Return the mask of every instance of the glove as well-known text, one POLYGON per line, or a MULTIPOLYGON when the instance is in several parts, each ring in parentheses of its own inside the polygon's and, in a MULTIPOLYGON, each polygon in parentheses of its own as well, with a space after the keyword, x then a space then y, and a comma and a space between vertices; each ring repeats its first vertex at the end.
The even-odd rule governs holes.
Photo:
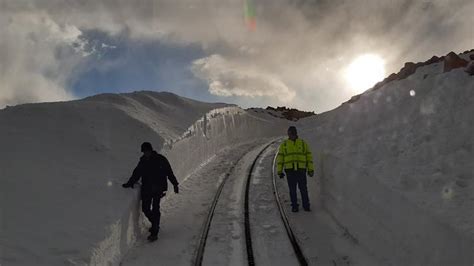
POLYGON ((280 178, 284 178, 285 176, 285 174, 284 173, 280 173, 279 176, 280 178))
POLYGON ((179 193, 179 189, 178 185, 174 185, 174 191, 177 195, 179 193))
POLYGON ((122 184, 122 187, 125 188, 129 188, 129 187, 133 189, 134 184, 132 183, 127 182, 127 183, 122 184))
POLYGON ((311 178, 312 177, 314 176, 314 171, 309 171, 308 174, 311 178))

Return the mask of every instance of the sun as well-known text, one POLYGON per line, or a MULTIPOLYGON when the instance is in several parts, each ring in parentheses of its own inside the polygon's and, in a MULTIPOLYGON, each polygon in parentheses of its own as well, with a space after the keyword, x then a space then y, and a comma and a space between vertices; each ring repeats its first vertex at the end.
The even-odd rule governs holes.
POLYGON ((360 93, 368 89, 380 81, 385 77, 385 63, 383 59, 379 56, 375 54, 363 54, 354 59, 345 71, 345 77, 351 89, 356 93, 360 93))

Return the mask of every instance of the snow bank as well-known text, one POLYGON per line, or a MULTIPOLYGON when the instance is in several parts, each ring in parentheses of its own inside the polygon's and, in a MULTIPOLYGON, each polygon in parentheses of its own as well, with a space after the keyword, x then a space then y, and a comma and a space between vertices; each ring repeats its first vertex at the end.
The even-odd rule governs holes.
MULTIPOLYGON (((143 229, 138 218, 138 190, 125 190, 120 186, 130 175, 140 156, 139 147, 144 140, 150 141, 158 151, 167 143, 166 152, 180 179, 211 157, 214 152, 244 138, 254 138, 268 133, 260 118, 235 107, 209 112, 229 105, 203 103, 165 93, 140 92, 120 95, 101 95, 74 102, 33 104, 10 107, 0 111, 0 167, 2 224, 0 248, 2 252, 0 260, 1 265, 96 265, 117 264, 143 229), (182 136, 191 124, 195 130, 182 136), (207 120, 192 124, 204 116, 207 120)), ((270 126, 272 122, 269 118, 266 125, 270 126)))
POLYGON ((277 119, 269 115, 261 114, 257 115, 253 112, 249 112, 237 107, 227 107, 213 110, 206 114, 189 128, 176 142, 165 145, 162 151, 173 163, 172 165, 177 176, 184 178, 219 151, 225 147, 231 146, 242 142, 265 137, 278 136, 285 132, 287 127, 287 121, 281 119, 277 119))
POLYGON ((472 265, 474 261, 474 207, 473 163, 474 126, 471 122, 474 111, 474 79, 461 68, 443 74, 442 63, 436 63, 418 68, 414 74, 405 79, 387 83, 378 89, 368 91, 332 111, 301 121, 302 137, 307 139, 318 156, 320 174, 323 178, 323 200, 327 209, 364 245, 383 261, 389 264, 444 265, 472 265))
POLYGON ((379 181, 377 177, 369 174, 367 169, 363 169, 332 155, 325 155, 323 160, 321 172, 322 182, 324 187, 322 197, 325 208, 356 238, 359 243, 367 249, 385 265, 471 265, 474 260, 473 245, 473 239, 448 224, 444 224, 429 211, 411 201, 404 194, 389 187, 379 181))
POLYGON ((128 208, 130 195, 119 189, 124 177, 137 162, 138 148, 142 139, 148 139, 158 146, 165 141, 147 126, 132 118, 120 110, 103 103, 72 102, 70 103, 38 104, 14 107, 0 112, 0 158, 3 225, 1 233, 2 265, 40 265, 85 264, 90 262, 94 250, 93 246, 107 238, 111 231, 110 225, 114 224, 123 213, 123 208, 128 208))

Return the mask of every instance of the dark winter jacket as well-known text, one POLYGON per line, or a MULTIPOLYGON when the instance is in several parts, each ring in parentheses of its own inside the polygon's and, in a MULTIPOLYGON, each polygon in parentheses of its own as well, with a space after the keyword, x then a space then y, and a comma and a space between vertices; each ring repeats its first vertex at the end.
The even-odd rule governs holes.
POLYGON ((168 184, 167 179, 174 185, 178 185, 178 181, 174 175, 170 165, 167 159, 163 155, 159 154, 155 151, 153 151, 151 157, 147 158, 143 155, 140 160, 128 182, 130 184, 135 184, 142 177, 142 195, 160 193, 167 190, 168 184))

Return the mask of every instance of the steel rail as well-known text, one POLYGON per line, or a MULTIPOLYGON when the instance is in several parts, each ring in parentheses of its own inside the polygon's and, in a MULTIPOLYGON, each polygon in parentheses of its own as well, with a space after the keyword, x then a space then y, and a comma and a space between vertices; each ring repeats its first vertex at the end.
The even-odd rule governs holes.
POLYGON ((224 186, 229 177, 232 173, 234 171, 235 167, 246 154, 248 154, 248 150, 247 152, 243 153, 241 157, 232 165, 226 173, 224 178, 220 184, 214 197, 208 214, 201 231, 199 244, 192 265, 197 266, 201 266, 203 261, 205 248, 211 224, 215 211, 218 201, 224 186))
POLYGON ((248 173, 245 192, 244 215, 245 234, 246 246, 247 253, 248 265, 252 266, 255 265, 255 259, 254 259, 252 243, 250 223, 249 206, 249 193, 250 183, 253 171, 258 160, 263 152, 269 147, 276 142, 276 139, 265 146, 258 154, 252 164, 248 173))

